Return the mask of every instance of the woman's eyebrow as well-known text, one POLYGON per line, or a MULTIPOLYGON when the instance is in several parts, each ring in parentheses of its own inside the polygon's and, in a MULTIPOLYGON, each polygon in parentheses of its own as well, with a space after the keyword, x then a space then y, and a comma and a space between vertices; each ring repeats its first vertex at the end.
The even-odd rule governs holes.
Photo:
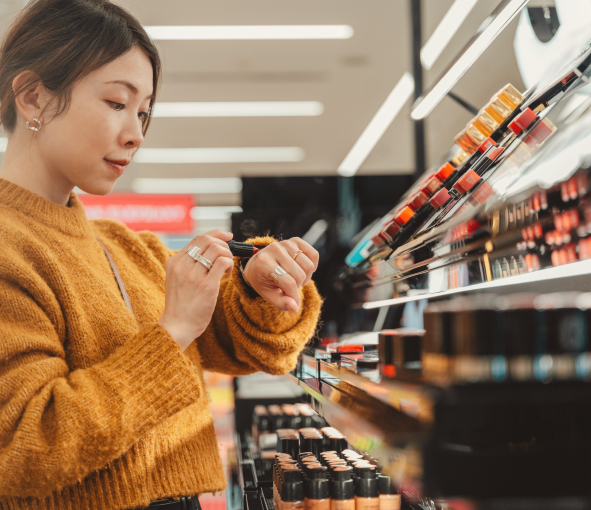
MULTIPOLYGON (((137 87, 131 83, 125 80, 111 80, 113 81, 104 82, 104 84, 121 84, 125 86, 129 89, 136 95, 140 92, 139 91, 137 87)), ((148 96, 144 99, 150 99, 152 98, 152 94, 148 96)))

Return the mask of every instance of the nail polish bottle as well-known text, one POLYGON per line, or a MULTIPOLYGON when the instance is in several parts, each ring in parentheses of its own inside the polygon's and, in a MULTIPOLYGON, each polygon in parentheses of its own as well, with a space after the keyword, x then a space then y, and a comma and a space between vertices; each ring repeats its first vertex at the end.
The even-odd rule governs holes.
POLYGON ((332 474, 332 479, 330 483, 331 503, 331 510, 355 510, 354 485, 352 478, 352 467, 344 467, 335 469, 332 474))
POLYGON ((374 466, 365 466, 357 468, 359 478, 356 480, 355 491, 356 510, 379 510, 380 503, 379 494, 379 483, 376 474, 376 470, 374 466))
POLYGON ((397 492, 391 483, 390 477, 381 475, 378 477, 379 487, 379 493, 380 505, 379 510, 401 510, 401 496, 397 492))
POLYGON ((318 469, 310 470, 309 474, 309 478, 305 486, 305 504, 306 510, 330 510, 330 487, 326 472, 326 468, 318 469))

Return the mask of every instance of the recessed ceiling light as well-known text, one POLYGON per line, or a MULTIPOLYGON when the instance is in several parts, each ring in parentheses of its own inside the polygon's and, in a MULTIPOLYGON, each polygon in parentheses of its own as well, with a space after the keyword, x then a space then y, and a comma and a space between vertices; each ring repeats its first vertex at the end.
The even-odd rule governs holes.
POLYGON ((178 194, 196 194, 233 193, 240 193, 242 189, 242 180, 239 178, 184 178, 173 179, 165 178, 137 178, 132 181, 131 186, 132 190, 137 193, 178 194))
POLYGON ((429 70, 448 44, 471 11, 479 0, 456 0, 454 2, 422 49, 420 55, 422 64, 425 69, 429 70))
POLYGON ((262 116, 317 116, 323 114, 324 108, 322 102, 312 101, 294 101, 290 102, 169 102, 155 103, 153 117, 231 117, 262 116))
POLYGON ((171 163, 175 164, 182 163, 254 163, 277 162, 297 162, 303 160, 305 155, 303 149, 296 147, 247 147, 243 148, 140 148, 132 161, 139 163, 171 163))
POLYGON ((354 175, 378 142, 404 105, 412 95, 414 91, 414 80, 411 74, 407 72, 402 77, 391 92, 386 100, 377 112, 337 170, 340 175, 345 176, 350 176, 354 175))
POLYGON ((354 32, 352 27, 347 25, 269 25, 255 26, 240 25, 236 26, 148 26, 144 27, 151 38, 157 40, 280 40, 303 39, 347 39, 352 37, 354 32))

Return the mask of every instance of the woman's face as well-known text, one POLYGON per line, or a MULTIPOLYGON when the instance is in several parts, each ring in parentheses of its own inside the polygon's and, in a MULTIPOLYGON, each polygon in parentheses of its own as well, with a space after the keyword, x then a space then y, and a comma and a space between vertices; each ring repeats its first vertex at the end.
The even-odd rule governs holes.
POLYGON ((151 96, 153 92, 153 72, 150 60, 140 48, 135 48, 108 64, 86 76, 73 86, 70 108, 61 115, 46 120, 41 131, 36 134, 41 154, 53 176, 90 194, 104 195, 110 192, 143 141, 142 127, 144 119, 148 114, 151 96))

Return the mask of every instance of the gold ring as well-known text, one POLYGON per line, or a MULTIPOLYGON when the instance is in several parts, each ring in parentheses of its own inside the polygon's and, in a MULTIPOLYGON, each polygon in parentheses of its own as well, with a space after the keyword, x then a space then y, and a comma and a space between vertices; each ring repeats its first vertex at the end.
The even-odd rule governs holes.
POLYGON ((304 252, 300 250, 296 252, 293 256, 293 260, 295 261, 297 257, 298 256, 304 252))

